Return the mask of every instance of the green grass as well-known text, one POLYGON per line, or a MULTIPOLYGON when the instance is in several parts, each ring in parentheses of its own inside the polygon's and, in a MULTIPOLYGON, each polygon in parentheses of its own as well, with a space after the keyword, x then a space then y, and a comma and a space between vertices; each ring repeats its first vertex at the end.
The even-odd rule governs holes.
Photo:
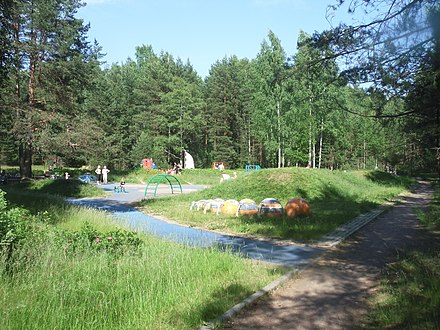
POLYGON ((401 257, 399 261, 388 266, 386 270, 378 293, 373 300, 373 308, 369 315, 368 323, 370 328, 381 329, 440 329, 440 250, 428 252, 424 251, 411 251, 401 257))
POLYGON ((58 207, 63 208, 65 197, 83 198, 86 197, 97 197, 104 196, 105 194, 102 189, 97 188, 95 185, 83 183, 77 180, 69 180, 59 179, 55 180, 49 179, 45 179, 41 180, 32 180, 10 184, 1 187, 7 194, 7 198, 10 204, 14 206, 21 206, 34 212, 45 211, 53 207, 58 207))
POLYGON ((145 247, 140 254, 116 259, 106 254, 81 256, 66 259, 60 252, 39 246, 45 252, 36 265, 12 279, 2 276, 0 280, 0 329, 88 329, 92 328, 107 329, 193 329, 225 312, 226 310, 280 275, 276 270, 211 249, 193 249, 172 244, 151 238, 147 238, 145 247))
MULTIPOLYGON (((372 308, 367 321, 369 328, 380 329, 440 329, 440 247, 433 244, 428 250, 421 248, 409 251, 401 255, 398 261, 389 265, 384 271, 382 281, 377 294, 372 299, 372 308)), ((419 213, 419 218, 426 228, 439 235, 440 223, 440 191, 437 186, 435 195, 427 213, 419 213)))
POLYGON ((440 190, 439 188, 440 182, 436 182, 436 189, 434 197, 430 205, 429 211, 427 212, 418 212, 418 216, 421 222, 429 229, 433 231, 438 232, 440 231, 440 190))
MULTIPOLYGON (((238 178, 219 184, 219 173, 211 170, 216 178, 217 182, 210 178, 213 183, 209 189, 190 194, 144 200, 139 205, 140 209, 147 213, 161 216, 188 226, 234 234, 263 237, 279 238, 305 242, 315 240, 346 222, 394 197, 408 188, 413 181, 408 178, 395 176, 380 172, 354 171, 349 172, 295 168, 267 169, 249 173, 243 172, 238 172, 238 178), (293 197, 304 197, 311 206, 311 214, 305 217, 289 218, 277 218, 239 217, 191 211, 190 206, 192 201, 219 198, 240 200, 246 198, 251 198, 258 204, 264 199, 270 197, 277 198, 283 206, 293 197)), ((204 175, 206 173, 194 171, 192 182, 199 183, 197 175, 204 175)), ((182 175, 184 182, 188 180, 182 175)))
MULTIPOLYGON (((70 255, 53 240, 59 230, 77 232, 86 222, 102 233, 121 228, 103 212, 91 209, 85 209, 63 203, 60 195, 49 197, 49 192, 59 192, 57 186, 49 180, 45 184, 37 183, 10 185, 6 197, 15 200, 14 204, 27 206, 34 212, 46 211, 46 222, 35 224, 32 233, 14 253, 15 271, 11 273, 6 253, 0 252, 0 329, 87 329, 91 328, 108 329, 193 329, 217 317, 243 299, 283 274, 286 270, 242 258, 214 249, 196 249, 161 240, 148 235, 138 234, 144 243, 137 253, 116 256, 106 251, 81 253, 70 255)), ((69 191, 81 195, 77 190, 67 188, 64 195, 69 191)))

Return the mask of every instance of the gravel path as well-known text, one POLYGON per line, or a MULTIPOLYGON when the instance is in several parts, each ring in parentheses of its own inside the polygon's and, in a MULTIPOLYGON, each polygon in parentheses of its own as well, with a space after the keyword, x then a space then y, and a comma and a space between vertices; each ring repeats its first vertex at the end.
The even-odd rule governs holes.
POLYGON ((234 318, 226 322, 222 329, 234 330, 251 329, 255 330, 262 329, 362 329, 361 321, 367 312, 367 300, 377 289, 381 271, 386 264, 395 260, 400 251, 413 247, 432 246, 434 242, 440 244, 440 238, 432 235, 421 227, 415 214, 416 208, 425 208, 433 196, 433 189, 428 182, 419 182, 413 193, 403 199, 388 212, 383 213, 342 243, 331 248, 312 264, 269 294, 244 309, 234 318))

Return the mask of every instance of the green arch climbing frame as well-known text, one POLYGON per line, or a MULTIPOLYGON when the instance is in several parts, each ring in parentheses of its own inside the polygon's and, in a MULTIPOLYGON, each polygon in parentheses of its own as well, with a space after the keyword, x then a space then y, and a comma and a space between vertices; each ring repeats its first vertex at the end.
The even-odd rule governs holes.
POLYGON ((154 190, 153 196, 155 197, 159 186, 162 182, 167 181, 171 189, 173 195, 176 189, 180 189, 180 193, 182 193, 182 189, 180 181, 174 176, 173 175, 165 174, 159 174, 154 176, 148 181, 144 194, 144 198, 146 197, 149 192, 153 192, 154 190))

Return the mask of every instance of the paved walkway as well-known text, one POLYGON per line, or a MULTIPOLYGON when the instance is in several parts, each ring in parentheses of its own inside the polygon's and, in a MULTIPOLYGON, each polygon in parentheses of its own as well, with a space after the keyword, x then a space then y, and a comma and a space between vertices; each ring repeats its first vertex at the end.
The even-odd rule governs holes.
MULTIPOLYGON (((261 299, 229 313, 221 319, 226 322, 222 329, 234 330, 303 329, 362 329, 365 325, 360 322, 368 313, 368 299, 376 291, 382 269, 386 264, 395 260, 402 251, 414 247, 440 247, 440 237, 425 230, 417 220, 416 209, 425 207, 432 198, 433 188, 426 182, 421 182, 411 195, 405 197, 388 212, 382 213, 373 221, 363 227, 347 240, 331 248, 302 271, 288 280, 284 284, 261 299)), ((208 325, 205 329, 212 329, 212 325, 208 325)))

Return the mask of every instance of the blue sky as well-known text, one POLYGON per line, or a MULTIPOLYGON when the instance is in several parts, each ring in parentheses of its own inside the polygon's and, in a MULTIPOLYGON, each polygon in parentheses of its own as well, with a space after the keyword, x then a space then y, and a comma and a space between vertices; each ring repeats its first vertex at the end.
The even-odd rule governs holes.
MULTIPOLYGON (((108 64, 117 63, 122 64, 129 58, 134 59, 135 47, 143 45, 151 45, 156 54, 165 51, 177 58, 190 62, 201 77, 207 76, 211 65, 227 56, 235 55, 241 58, 254 59, 259 52, 261 45, 271 29, 280 40, 287 56, 293 55, 296 51, 296 41, 300 30, 310 33, 330 28, 330 23, 326 19, 327 5, 335 2, 335 0, 86 0, 87 5, 79 10, 77 17, 84 19, 85 23, 90 22, 91 26, 88 35, 91 40, 96 39, 107 55, 104 59, 108 64)), ((349 20, 343 11, 338 11, 331 21, 334 26, 342 20, 349 20)))

